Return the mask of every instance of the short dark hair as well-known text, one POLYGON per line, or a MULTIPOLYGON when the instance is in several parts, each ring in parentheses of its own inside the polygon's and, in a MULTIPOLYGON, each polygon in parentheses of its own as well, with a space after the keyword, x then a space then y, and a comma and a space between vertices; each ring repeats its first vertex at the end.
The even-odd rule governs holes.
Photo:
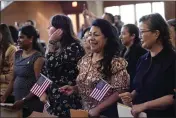
POLYGON ((174 28, 176 32, 176 19, 171 19, 166 22, 169 24, 169 25, 174 27, 174 28))
POLYGON ((160 33, 158 39, 159 40, 161 41, 162 45, 166 48, 173 49, 173 47, 171 43, 170 38, 169 28, 166 22, 162 16, 158 13, 156 13, 152 14, 146 15, 140 18, 139 22, 145 22, 148 26, 150 30, 154 32, 154 31, 158 30, 160 33))
POLYGON ((30 22, 32 26, 34 26, 34 22, 32 20, 28 20, 25 22, 30 22))
POLYGON ((120 15, 116 15, 114 16, 118 18, 118 20, 121 20, 121 16, 120 15))
POLYGON ((83 31, 81 35, 81 40, 83 38, 85 33, 88 31, 90 31, 90 27, 87 28, 83 31))
POLYGON ((111 13, 109 13, 105 12, 105 15, 107 15, 111 21, 111 23, 114 23, 115 22, 114 17, 111 13))

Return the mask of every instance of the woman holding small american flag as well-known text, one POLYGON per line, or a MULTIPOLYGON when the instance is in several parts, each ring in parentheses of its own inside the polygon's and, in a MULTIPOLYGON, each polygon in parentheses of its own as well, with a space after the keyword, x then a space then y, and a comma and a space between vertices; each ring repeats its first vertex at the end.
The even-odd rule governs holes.
POLYGON ((88 40, 89 40, 92 53, 86 55, 80 60, 78 64, 79 74, 77 78, 77 85, 75 86, 64 86, 60 88, 61 89, 59 90, 68 95, 70 95, 74 92, 79 92, 82 98, 82 101, 83 109, 89 111, 89 115, 93 117, 101 116, 101 115, 109 117, 118 117, 116 102, 119 100, 119 93, 121 93, 128 90, 129 88, 129 74, 128 74, 126 69, 127 65, 127 63, 124 59, 119 57, 120 47, 118 43, 118 40, 113 31, 113 27, 112 26, 108 21, 101 19, 96 19, 92 24, 89 34, 88 40))

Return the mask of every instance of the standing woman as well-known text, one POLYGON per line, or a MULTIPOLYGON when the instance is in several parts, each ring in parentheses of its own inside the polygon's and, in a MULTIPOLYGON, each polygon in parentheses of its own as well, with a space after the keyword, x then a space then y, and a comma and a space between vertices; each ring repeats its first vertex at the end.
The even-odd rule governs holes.
POLYGON ((132 114, 136 117, 139 113, 143 112, 147 112, 147 117, 174 117, 174 104, 173 106, 174 101, 173 97, 174 93, 175 79, 175 66, 176 54, 173 49, 173 47, 170 41, 170 37, 168 25, 167 24, 160 14, 156 13, 155 14, 151 14, 143 16, 140 20, 139 28, 142 39, 141 38, 142 47, 150 51, 140 58, 138 62, 136 71, 136 75, 134 79, 134 88, 132 92, 130 93, 125 93, 121 94, 122 101, 126 103, 133 102, 132 110, 132 114))
POLYGON ((68 17, 64 15, 54 15, 51 20, 50 27, 48 28, 49 32, 49 48, 48 52, 46 56, 46 60, 45 68, 43 72, 47 77, 53 81, 52 85, 48 88, 47 95, 51 106, 48 110, 49 113, 60 117, 69 117, 70 115, 69 109, 71 108, 76 109, 81 108, 80 99, 77 94, 74 94, 70 96, 65 95, 59 91, 58 90, 61 86, 68 85, 75 85, 76 83, 75 81, 78 74, 77 66, 77 62, 81 59, 84 54, 84 50, 81 46, 73 31, 72 23, 69 17, 68 17))
POLYGON ((69 95, 73 94, 75 92, 79 93, 81 95, 82 101, 83 109, 89 111, 89 115, 96 118, 103 115, 104 116, 112 118, 117 118, 118 117, 117 108, 117 102, 119 99, 119 94, 128 90, 129 88, 129 75, 126 70, 127 64, 128 63, 124 60, 126 59, 121 58, 119 54, 120 52, 120 45, 118 44, 118 40, 112 26, 108 21, 101 19, 97 19, 93 21, 89 34, 88 40, 90 41, 90 45, 92 53, 87 54, 80 60, 78 64, 79 74, 76 81, 77 82, 76 86, 72 86, 68 85, 61 87, 60 90, 61 91, 66 94, 69 95), (111 87, 107 92, 103 91, 104 85, 101 81, 102 79, 108 83, 111 87), (96 90, 97 94, 92 94, 99 98, 103 98, 98 100, 96 98, 91 96, 92 90, 93 92, 96 86, 100 90, 96 90), (101 93, 99 92, 97 91, 101 91, 101 93))
POLYGON ((122 43, 125 47, 122 51, 121 54, 122 57, 125 58, 128 63, 127 70, 130 76, 130 89, 132 89, 132 85, 133 79, 135 75, 135 70, 138 59, 147 52, 146 50, 141 47, 140 42, 139 34, 139 30, 137 26, 133 24, 127 24, 122 27, 121 32, 120 38, 122 43))
POLYGON ((35 96, 30 94, 30 90, 32 87, 36 82, 39 75, 44 62, 44 58, 42 57, 41 50, 37 41, 37 33, 34 27, 32 26, 25 26, 20 29, 19 28, 19 33, 18 38, 19 36, 18 43, 21 50, 17 51, 15 54, 14 68, 13 75, 7 90, 3 96, 1 98, 1 102, 4 102, 8 95, 10 95, 13 91, 13 93, 15 97, 15 103, 12 107, 13 109, 17 109, 24 108, 23 111, 23 117, 27 117, 28 116, 34 111, 42 112, 43 110, 43 104, 44 103, 40 102, 39 98, 35 96))
MULTIPOLYGON (((16 48, 14 45, 13 39, 12 39, 10 31, 7 25, 5 24, 0 24, 0 94, 1 96, 4 95, 5 92, 7 88, 11 78, 12 78, 13 65, 14 55, 17 49, 16 48)), ((10 102, 8 99, 6 102, 10 102)))

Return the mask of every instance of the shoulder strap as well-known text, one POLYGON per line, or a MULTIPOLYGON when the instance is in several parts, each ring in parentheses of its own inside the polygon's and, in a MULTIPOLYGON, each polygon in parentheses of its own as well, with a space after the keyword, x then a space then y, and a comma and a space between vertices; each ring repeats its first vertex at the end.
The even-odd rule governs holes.
POLYGON ((31 58, 32 58, 31 61, 33 65, 34 63, 39 57, 43 57, 41 53, 39 52, 37 52, 33 54, 31 58))

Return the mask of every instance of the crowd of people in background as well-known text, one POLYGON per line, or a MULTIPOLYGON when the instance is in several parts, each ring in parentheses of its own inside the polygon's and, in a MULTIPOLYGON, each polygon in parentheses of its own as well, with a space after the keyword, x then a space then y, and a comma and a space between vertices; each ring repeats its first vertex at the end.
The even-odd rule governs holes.
POLYGON ((59 117, 70 117, 70 109, 80 109, 87 110, 90 117, 97 117, 101 116, 108 117, 118 117, 117 102, 121 102, 125 105, 132 107, 132 114, 135 118, 142 112, 147 113, 147 117, 172 117, 176 116, 174 107, 176 103, 176 87, 175 83, 176 71, 176 19, 171 19, 166 22, 161 15, 157 13, 146 15, 140 18, 139 23, 139 27, 134 24, 124 24, 121 20, 120 14, 114 16, 110 13, 104 13, 100 19, 87 9, 83 9, 83 14, 85 23, 77 35, 74 33, 71 19, 68 16, 59 14, 52 16, 48 30, 49 39, 47 44, 40 39, 40 33, 33 20, 27 20, 23 25, 16 22, 14 26, 6 24, 0 24, 0 85, 1 89, 0 94, 0 102, 13 103, 12 109, 23 109, 23 117, 28 117, 34 111, 43 112, 44 103, 49 100, 50 106, 47 110, 48 113, 59 117), (40 98, 31 93, 30 90, 39 77, 41 72, 53 82, 40 98), (110 85, 111 87, 100 101, 98 101, 90 96, 91 93, 101 80, 110 85))

